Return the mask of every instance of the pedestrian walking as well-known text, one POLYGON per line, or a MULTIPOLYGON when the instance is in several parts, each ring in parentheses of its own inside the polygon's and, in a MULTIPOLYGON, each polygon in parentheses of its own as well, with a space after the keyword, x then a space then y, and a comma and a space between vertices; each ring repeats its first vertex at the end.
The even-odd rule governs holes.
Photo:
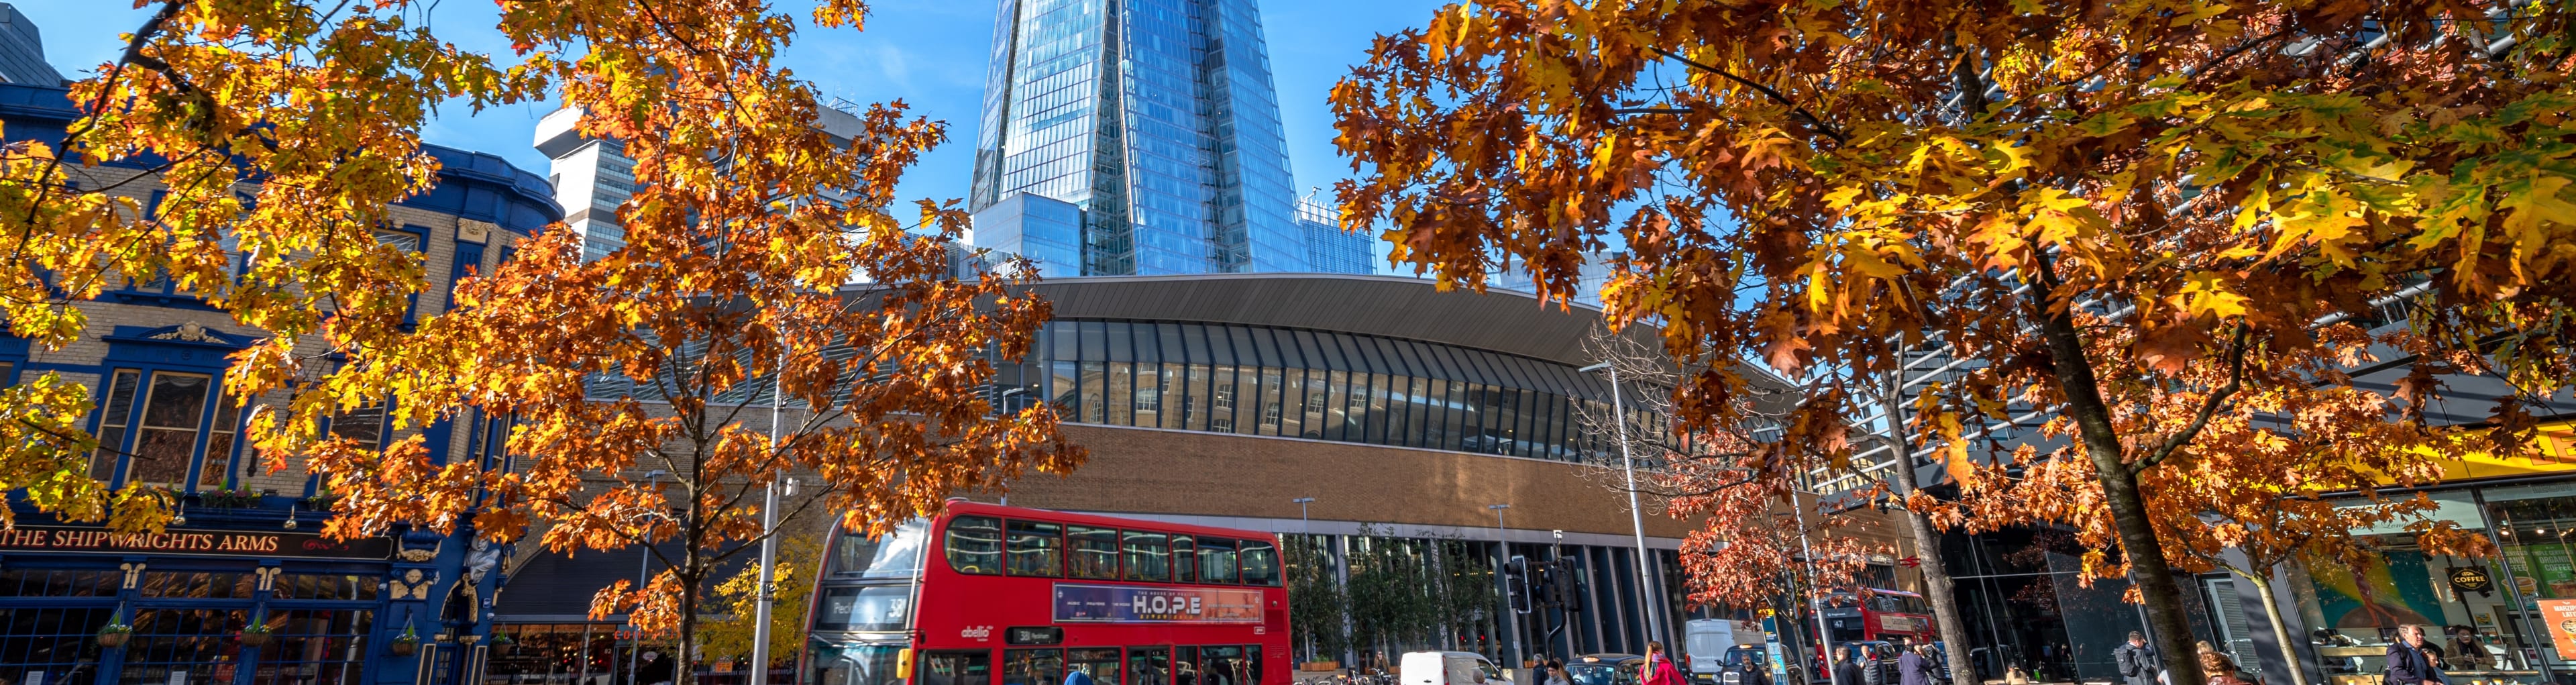
POLYGON ((2213 650, 2199 653, 2198 658, 2205 682, 2209 685, 2257 685, 2253 680, 2245 676, 2229 658, 2213 650))
POLYGON ((1931 666, 1930 651, 1929 646, 1918 646, 1901 654, 1898 660, 1899 685, 1931 685, 1935 680, 1936 673, 1931 666))
POLYGON ((2125 685, 2157 685, 2161 678, 2161 665, 2155 650, 2148 645, 2143 634, 2138 631, 2131 631, 2127 641, 2115 649, 2113 654, 2116 667, 2125 685))
POLYGON ((1649 641, 1640 679, 1640 685, 1687 685, 1686 680, 1674 665, 1665 651, 1664 645, 1658 641, 1649 641))
POLYGON ((1863 679, 1862 668, 1855 662, 1853 650, 1845 650, 1835 653, 1835 662, 1832 668, 1833 685, 1860 685, 1863 679))
POLYGON ((2445 685, 2424 648, 2423 626, 2408 624, 2399 627, 2397 640, 2390 645, 2386 654, 2386 668, 2384 680, 2388 685, 2445 685))
POLYGON ((1549 659, 1544 666, 1545 671, 1543 681, 1543 685, 1572 685, 1562 662, 1554 659, 1549 659))

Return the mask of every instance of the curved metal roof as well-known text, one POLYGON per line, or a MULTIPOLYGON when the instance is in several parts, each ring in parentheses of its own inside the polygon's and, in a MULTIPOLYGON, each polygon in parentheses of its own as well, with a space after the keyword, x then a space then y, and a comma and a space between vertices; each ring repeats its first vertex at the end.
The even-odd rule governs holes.
MULTIPOLYGON (((1600 309, 1574 303, 1541 303, 1532 295, 1495 288, 1482 295, 1465 289, 1443 292, 1430 280, 1388 276, 1302 273, 1259 273, 1055 278, 1031 287, 1052 302, 1057 319, 1113 319, 1226 323, 1357 333, 1454 345, 1583 366, 1595 362, 1584 350, 1585 337, 1602 321, 1600 309)), ((1621 333, 1653 347, 1660 347, 1650 326, 1630 326, 1621 333)))

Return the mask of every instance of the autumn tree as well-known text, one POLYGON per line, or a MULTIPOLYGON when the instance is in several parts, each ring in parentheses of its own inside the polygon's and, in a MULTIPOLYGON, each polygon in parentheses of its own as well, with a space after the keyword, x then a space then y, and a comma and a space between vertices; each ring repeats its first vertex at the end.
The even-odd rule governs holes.
MULTIPOLYGON (((327 535, 364 536, 398 523, 445 532, 465 525, 503 542, 526 537, 556 552, 643 547, 663 569, 639 587, 621 580, 597 593, 593 615, 624 613, 648 634, 676 638, 676 663, 691 664, 709 584, 720 566, 779 533, 761 518, 824 511, 845 528, 877 535, 937 511, 954 491, 999 489, 1025 471, 1065 472, 1081 460, 1044 405, 1003 414, 990 399, 997 362, 1021 359, 1050 308, 977 260, 951 259, 967 217, 949 200, 897 217, 893 192, 901 173, 946 136, 940 123, 904 118, 899 101, 829 123, 811 87, 771 62, 798 23, 754 0, 643 4, 601 1, 506 4, 499 24, 531 71, 556 84, 584 136, 617 141, 633 161, 634 193, 615 213, 626 244, 596 260, 583 259, 580 236, 560 228, 540 235, 495 272, 459 283, 451 311, 421 320, 415 332, 349 353, 349 387, 391 398, 396 428, 477 412, 511 421, 507 461, 447 461, 425 453, 417 437, 370 452, 336 440, 265 445, 307 452, 339 501, 327 535), (764 513, 763 492, 792 474, 802 494, 764 513)), ((862 9, 854 2, 825 2, 812 17, 821 27, 854 27, 862 9)))
MULTIPOLYGON (((701 637, 705 657, 717 660, 739 660, 752 669, 767 666, 748 662, 755 650, 757 605, 763 592, 758 565, 748 564, 712 588, 713 613, 725 616, 707 625, 701 637)), ((804 626, 807 610, 824 561, 825 541, 818 531, 809 529, 800 534, 780 535, 778 556, 770 589, 774 598, 771 626, 804 626)), ((801 629, 789 630, 770 630, 768 654, 792 661, 805 645, 806 635, 801 629)))
MULTIPOLYGON (((1333 95, 1341 146, 1363 175, 1338 187, 1346 228, 1389 222, 1395 260, 1454 279, 1479 280, 1496 252, 1531 266, 1542 294, 1569 295, 1586 253, 1625 249, 1602 296, 1614 321, 1658 323, 1667 355, 1705 370, 1675 388, 1683 429, 1713 431, 1735 416, 1750 382, 1716 360, 1748 355, 1801 382, 1802 398, 1782 422, 1788 450, 1747 455, 1745 468, 1766 475, 1845 465, 1854 453, 1841 414, 1925 349, 1956 357, 1955 374, 1909 394, 1916 445, 1946 465, 1956 501, 1911 495, 1908 507, 1953 519, 2069 524, 2087 548, 2086 577, 2128 576, 2163 654, 2192 654, 2170 530, 2157 523, 2189 503, 2176 487, 2232 445, 2209 440, 2210 427, 2282 387, 2351 379, 2250 372, 2319 357, 2391 305, 2416 312, 2382 340, 2409 372, 2382 423, 2420 424, 2446 373, 2488 373, 2535 397, 2566 388, 2576 269, 2567 7, 2550 3, 2170 0, 1814 3, 1685 1, 1659 4, 1566 1, 1461 3, 1443 9, 1424 27, 1381 38, 1333 95), (2032 478, 2058 478, 2060 498, 2015 497, 2032 478), (2010 444, 1991 428, 2026 421, 2010 444)), ((2502 454, 2527 450, 2534 422, 2519 398, 2505 398, 2484 425, 2446 429, 2502 454)), ((2439 458, 2377 443, 2336 443, 2338 451, 2399 464, 2439 458)), ((2199 685, 2194 669, 2176 669, 2175 685, 2199 685)), ((2288 437, 2282 426, 2258 423, 2248 431, 2288 437)))
MULTIPOLYGON (((438 163, 420 148, 418 130, 448 101, 452 112, 521 100, 538 82, 441 41, 411 21, 419 8, 406 0, 357 3, 137 1, 155 8, 118 56, 69 88, 81 118, 61 132, 5 121, 11 143, 0 151, 0 309, 8 333, 53 351, 96 332, 83 305, 125 281, 167 279, 175 294, 197 298, 270 335, 234 357, 224 385, 238 399, 308 381, 295 401, 300 414, 327 414, 339 399, 325 358, 336 351, 381 345, 398 335, 409 299, 425 282, 418 258, 373 236, 391 203, 426 191, 436 179, 438 163), (157 190, 162 196, 148 212, 144 199, 157 190)), ((138 484, 113 494, 88 472, 94 440, 82 420, 96 405, 88 389, 50 370, 0 394, 0 489, 23 493, 36 508, 79 521, 108 517, 119 529, 158 529, 169 517, 173 496, 138 484)))
MULTIPOLYGON (((1603 449, 1583 455, 1586 478, 1612 490, 1637 494, 1644 513, 1708 522, 1685 537, 1681 552, 1693 602, 1736 607, 1764 606, 1788 596, 1793 617, 1800 612, 1799 588, 1851 588, 1869 555, 1881 551, 1846 533, 1854 519, 1827 511, 1812 490, 1813 474, 1761 472, 1804 464, 1794 453, 1762 458, 1762 453, 1795 452, 1802 447, 1777 439, 1791 403, 1799 399, 1787 382, 1756 370, 1738 407, 1722 422, 1679 431, 1668 420, 1677 413, 1672 388, 1706 370, 1679 366, 1646 342, 1599 327, 1587 334, 1584 353, 1618 378, 1619 403, 1580 407, 1576 421, 1603 449)), ((1845 469, 1841 475, 1859 477, 1858 469, 1845 469)))

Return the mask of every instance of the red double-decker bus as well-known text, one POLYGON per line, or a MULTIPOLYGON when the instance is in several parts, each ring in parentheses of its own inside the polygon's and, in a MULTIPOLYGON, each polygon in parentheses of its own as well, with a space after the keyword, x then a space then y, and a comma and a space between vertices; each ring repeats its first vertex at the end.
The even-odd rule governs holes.
POLYGON ((1062 685, 1069 669, 1082 669, 1097 685, 1285 685, 1290 681, 1288 615, 1277 540, 1272 534, 983 504, 953 499, 939 517, 914 521, 877 540, 845 531, 833 535, 808 613, 809 641, 799 669, 800 685, 1062 685))

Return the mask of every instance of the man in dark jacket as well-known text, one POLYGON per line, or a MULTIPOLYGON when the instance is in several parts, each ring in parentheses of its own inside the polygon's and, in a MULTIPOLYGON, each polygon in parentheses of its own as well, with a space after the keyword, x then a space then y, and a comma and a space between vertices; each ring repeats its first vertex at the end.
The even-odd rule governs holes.
POLYGON ((2392 643, 2387 651, 2385 681, 2393 685, 2443 685, 2423 648, 2423 626, 2410 624, 2399 627, 2397 641, 2392 643))
POLYGON ((2124 685, 2158 685, 2160 665, 2155 652, 2147 643, 2141 632, 2131 631, 2126 642, 2114 649, 2113 656, 2124 685))
POLYGON ((1899 685, 1932 685, 1934 673, 1927 655, 1929 651, 1928 646, 1917 646, 1902 653, 1898 659, 1899 685))
POLYGON ((1832 675, 1836 685, 1861 685, 1864 679, 1861 667, 1856 663, 1853 654, 1856 650, 1837 650, 1835 654, 1835 662, 1832 675))

